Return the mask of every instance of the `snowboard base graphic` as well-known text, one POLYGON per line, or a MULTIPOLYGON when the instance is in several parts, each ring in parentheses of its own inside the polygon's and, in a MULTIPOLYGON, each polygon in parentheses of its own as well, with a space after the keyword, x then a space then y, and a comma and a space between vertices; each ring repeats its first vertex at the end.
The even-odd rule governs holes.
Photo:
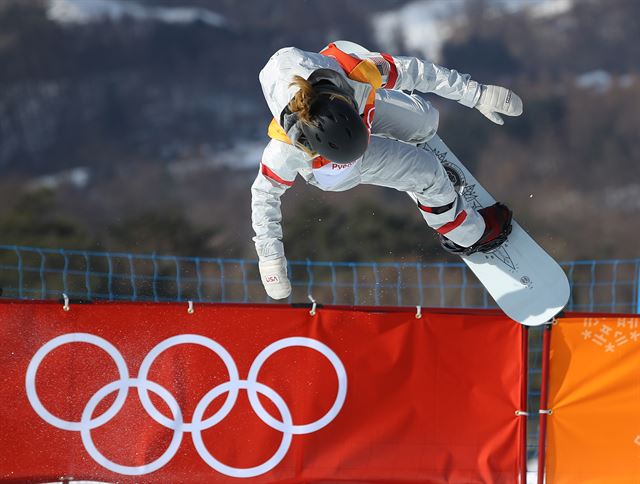
MULTIPOLYGON (((544 324, 549 321, 564 308, 568 301, 570 293, 569 282, 562 268, 514 220, 512 231, 506 242, 493 252, 487 253, 478 253, 461 257, 487 290, 502 310, 512 319, 524 325, 533 326, 544 324)), ((478 209, 495 203, 494 198, 484 189, 437 135, 423 146, 439 159, 456 188, 465 200, 468 206, 478 209)))

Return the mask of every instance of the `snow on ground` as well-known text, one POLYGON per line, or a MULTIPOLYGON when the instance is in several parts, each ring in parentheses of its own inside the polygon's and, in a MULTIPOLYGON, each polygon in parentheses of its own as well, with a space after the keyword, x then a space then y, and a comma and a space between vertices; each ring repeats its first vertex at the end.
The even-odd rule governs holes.
POLYGON ((582 89, 589 89, 601 93, 607 92, 611 89, 617 87, 625 89, 632 87, 638 81, 638 77, 633 74, 627 74, 619 76, 615 76, 606 70, 601 69, 597 69, 581 74, 575 78, 575 85, 582 89))
MULTIPOLYGON (((417 0, 407 4, 401 8, 376 15, 373 20, 374 33, 378 42, 387 50, 391 52, 397 52, 400 47, 398 39, 409 49, 423 55, 429 60, 439 61, 442 46, 453 34, 460 23, 464 20, 466 0, 417 0)), ((571 9, 575 0, 488 0, 489 13, 526 11, 532 17, 541 18, 560 15, 571 9)))
POLYGON ((206 149, 198 156, 170 163, 168 166, 169 173, 175 177, 184 177, 225 167, 233 169, 243 169, 258 168, 265 145, 265 141, 255 141, 257 142, 246 141, 224 150, 214 150, 211 148, 206 149))
POLYGON ((640 183, 635 183, 616 187, 608 187, 604 195, 604 205, 610 209, 625 212, 633 212, 640 211, 640 183))
POLYGON ((85 167, 78 167, 52 174, 41 176, 34 179, 30 182, 28 188, 32 190, 49 189, 55 189, 63 185, 71 185, 77 188, 85 188, 88 184, 91 177, 91 173, 89 169, 85 167))
POLYGON ((119 20, 125 17, 131 17, 140 20, 153 20, 171 23, 188 23, 199 21, 215 27, 220 27, 227 24, 226 18, 208 9, 191 7, 166 7, 144 6, 132 0, 48 0, 47 15, 49 19, 64 24, 81 24, 93 22, 106 18, 113 20, 119 20))
POLYGON ((608 72, 604 70, 595 70, 583 74, 577 77, 575 81, 576 85, 581 88, 592 89, 602 92, 606 92, 612 87, 613 81, 612 75, 608 72))
POLYGON ((410 3, 399 9, 379 14, 373 18, 373 24, 376 40, 387 50, 391 52, 397 52, 400 47, 398 40, 402 41, 406 47, 423 55, 429 60, 438 60, 441 48, 444 43, 453 33, 462 13, 464 2, 457 0, 444 2, 428 0, 418 0, 410 3))
POLYGON ((527 465, 526 484, 537 484, 538 476, 537 468, 538 466, 538 461, 537 457, 533 457, 527 461, 527 465))
MULTIPOLYGON (((215 149, 208 145, 201 149, 198 154, 168 163, 167 170, 174 178, 186 178, 222 168, 227 168, 237 170, 256 169, 259 165, 265 145, 265 141, 244 141, 224 149, 215 149)), ((86 188, 91 181, 93 175, 91 169, 86 167, 76 167, 69 169, 33 178, 29 183, 28 188, 34 191, 42 189, 57 189, 63 186, 72 186, 79 189, 86 188)))

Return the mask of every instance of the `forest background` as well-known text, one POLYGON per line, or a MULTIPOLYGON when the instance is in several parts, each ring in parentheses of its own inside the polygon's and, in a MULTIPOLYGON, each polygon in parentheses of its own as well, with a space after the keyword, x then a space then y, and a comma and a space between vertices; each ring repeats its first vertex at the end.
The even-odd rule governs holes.
MULTIPOLYGON (((637 241, 640 199, 640 2, 633 0, 473 0, 469 1, 337 0, 240 0, 1 0, 0 13, 0 244, 57 248, 202 256, 255 258, 250 221, 250 185, 256 176, 270 118, 257 78, 258 72, 276 50, 291 45, 315 52, 334 39, 350 39, 376 50, 425 58, 469 74, 479 82, 509 86, 524 99, 525 113, 499 128, 477 112, 430 94, 426 96, 441 112, 440 135, 496 198, 512 206, 519 222, 559 260, 639 257, 637 241)), ((300 177, 283 198, 284 243, 290 260, 383 261, 419 261, 448 260, 408 197, 393 190, 364 186, 342 193, 326 193, 309 186, 300 177)))

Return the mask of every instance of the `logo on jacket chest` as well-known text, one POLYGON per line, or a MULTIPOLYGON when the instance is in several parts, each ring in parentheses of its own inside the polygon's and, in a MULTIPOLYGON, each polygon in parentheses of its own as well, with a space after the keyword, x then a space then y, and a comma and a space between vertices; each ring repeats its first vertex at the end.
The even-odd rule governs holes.
POLYGON ((356 163, 354 162, 344 164, 334 163, 336 162, 331 162, 330 167, 331 165, 331 170, 336 170, 338 171, 343 170, 352 166, 356 163))

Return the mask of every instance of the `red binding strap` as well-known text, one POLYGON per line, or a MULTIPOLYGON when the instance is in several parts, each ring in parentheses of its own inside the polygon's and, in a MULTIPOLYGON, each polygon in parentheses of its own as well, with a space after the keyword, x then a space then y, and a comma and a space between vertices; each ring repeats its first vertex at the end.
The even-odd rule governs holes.
POLYGON ((430 213, 434 213, 433 209, 434 208, 423 205, 419 202, 417 202, 418 206, 419 209, 425 212, 430 213))
POLYGON ((426 206, 420 203, 419 201, 417 202, 419 209, 423 211, 428 213, 432 213, 438 215, 443 213, 453 208, 455 201, 455 200, 450 203, 449 204, 437 207, 432 207, 426 206))
POLYGON ((446 224, 435 230, 440 234, 444 235, 461 225, 467 217, 467 212, 462 210, 458 215, 452 222, 446 224))

